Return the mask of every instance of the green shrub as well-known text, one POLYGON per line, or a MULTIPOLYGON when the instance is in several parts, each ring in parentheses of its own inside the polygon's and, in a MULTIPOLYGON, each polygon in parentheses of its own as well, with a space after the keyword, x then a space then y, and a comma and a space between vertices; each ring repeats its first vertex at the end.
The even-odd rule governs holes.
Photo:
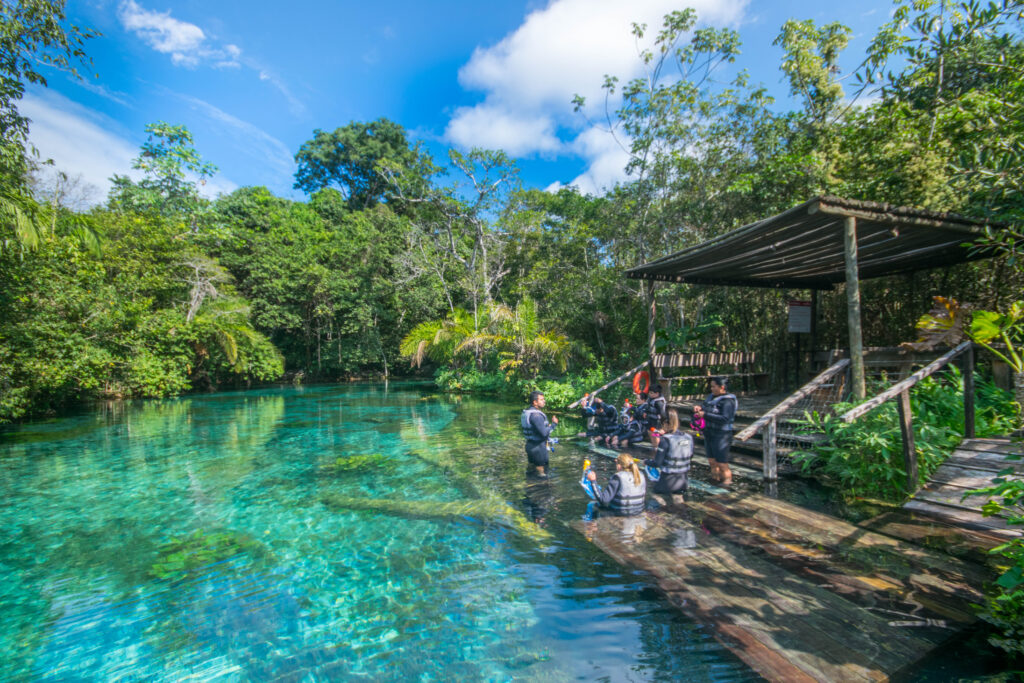
MULTIPOLYGON (((1004 571, 991 588, 979 616, 998 630, 998 634, 989 639, 991 644, 1017 656, 1024 655, 1024 537, 1019 536, 994 548, 990 552, 1004 559, 1004 571)), ((990 487, 974 491, 970 495, 986 495, 992 497, 983 507, 983 513, 987 516, 1010 513, 1006 515, 1009 525, 1020 527, 1024 524, 1024 482, 1006 478, 1014 470, 1008 469, 1001 472, 990 487)))
MULTIPOLYGON (((857 405, 853 403, 835 404, 833 414, 810 414, 805 423, 808 431, 824 433, 828 439, 814 447, 815 458, 797 458, 805 470, 815 469, 836 481, 846 496, 864 496, 896 501, 905 497, 906 473, 904 467, 897 405, 891 400, 851 423, 844 423, 837 417, 857 405)), ((962 439, 964 418, 963 405, 963 380, 958 370, 951 368, 947 373, 922 380, 910 393, 918 463, 919 484, 923 484, 962 439)), ((995 387, 991 382, 979 381, 976 387, 976 433, 980 436, 1006 434, 1013 430, 1017 413, 1010 394, 995 387)))

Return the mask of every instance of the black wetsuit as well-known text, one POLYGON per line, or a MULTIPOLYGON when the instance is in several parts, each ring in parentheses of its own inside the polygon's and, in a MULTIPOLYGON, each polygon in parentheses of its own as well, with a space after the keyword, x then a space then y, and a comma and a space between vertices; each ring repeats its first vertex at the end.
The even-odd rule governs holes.
POLYGON ((719 463, 725 464, 729 462, 729 451, 731 446, 734 428, 734 420, 738 405, 738 400, 734 394, 724 394, 719 396, 709 396, 702 404, 705 426, 703 434, 705 441, 705 449, 709 458, 719 463))
POLYGON ((536 466, 548 466, 548 454, 547 441, 554 427, 549 424, 544 413, 538 409, 531 406, 523 411, 521 418, 521 427, 526 441, 525 448, 529 463, 536 466))
POLYGON ((657 493, 681 493, 686 491, 688 487, 688 476, 693 450, 693 439, 689 434, 678 432, 672 432, 662 436, 652 464, 660 470, 660 477, 653 487, 653 491, 657 493))

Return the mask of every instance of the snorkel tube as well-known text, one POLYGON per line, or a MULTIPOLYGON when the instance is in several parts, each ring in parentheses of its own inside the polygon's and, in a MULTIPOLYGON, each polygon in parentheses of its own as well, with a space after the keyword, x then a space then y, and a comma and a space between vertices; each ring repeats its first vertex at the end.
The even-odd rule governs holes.
POLYGON ((583 465, 583 470, 580 484, 590 499, 594 500, 598 500, 597 494, 600 489, 596 485, 596 484, 588 479, 588 473, 592 471, 591 462, 589 459, 585 459, 583 465))

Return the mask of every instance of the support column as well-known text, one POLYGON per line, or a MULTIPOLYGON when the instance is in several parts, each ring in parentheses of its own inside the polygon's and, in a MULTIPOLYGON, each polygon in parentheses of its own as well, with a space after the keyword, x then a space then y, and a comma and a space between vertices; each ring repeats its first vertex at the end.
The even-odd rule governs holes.
POLYGON ((861 318, 861 311, 857 254, 856 217, 849 216, 845 218, 844 245, 846 273, 846 287, 848 311, 849 345, 850 350, 852 391, 855 400, 864 400, 866 393, 861 318))
POLYGON ((651 385, 653 385, 660 382, 660 369, 655 366, 654 359, 656 351, 656 305, 655 290, 656 282, 652 280, 646 283, 646 288, 648 300, 648 357, 650 362, 649 366, 651 385))

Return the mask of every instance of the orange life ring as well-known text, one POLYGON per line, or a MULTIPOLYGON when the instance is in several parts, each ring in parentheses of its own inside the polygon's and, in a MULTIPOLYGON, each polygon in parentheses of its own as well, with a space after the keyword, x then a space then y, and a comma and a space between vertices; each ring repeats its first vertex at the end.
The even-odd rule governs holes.
POLYGON ((633 384, 634 393, 639 394, 648 392, 650 387, 650 379, 648 371, 639 371, 634 375, 633 384))

